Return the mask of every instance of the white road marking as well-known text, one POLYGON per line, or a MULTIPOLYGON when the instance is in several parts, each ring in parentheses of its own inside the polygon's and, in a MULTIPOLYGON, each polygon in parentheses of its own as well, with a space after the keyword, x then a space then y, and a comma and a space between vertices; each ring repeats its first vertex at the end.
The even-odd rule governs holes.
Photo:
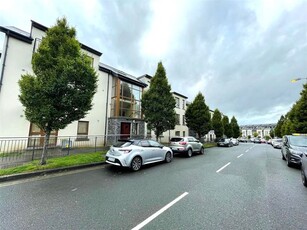
POLYGON ((215 172, 218 173, 232 163, 230 162, 228 163, 222 167, 218 170, 215 172))
POLYGON ((246 153, 250 150, 249 149, 245 151, 246 153))
POLYGON ((241 155, 237 156, 237 158, 239 158, 245 154, 239 154, 241 155))
POLYGON ((142 228, 154 219, 165 211, 176 203, 180 200, 187 195, 188 195, 188 192, 186 192, 184 193, 171 202, 155 213, 142 222, 132 229, 133 230, 138 230, 142 228))

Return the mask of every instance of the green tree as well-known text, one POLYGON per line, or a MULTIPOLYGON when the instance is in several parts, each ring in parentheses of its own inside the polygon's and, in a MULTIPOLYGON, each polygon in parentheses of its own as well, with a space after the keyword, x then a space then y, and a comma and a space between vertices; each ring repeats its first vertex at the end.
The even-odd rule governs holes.
POLYGON ((156 72, 151 81, 150 87, 144 94, 141 101, 142 105, 142 110, 149 129, 154 130, 156 136, 156 140, 158 140, 158 137, 164 132, 171 129, 174 129, 176 122, 176 114, 174 109, 176 104, 175 100, 171 92, 171 87, 168 82, 165 70, 161 62, 159 62, 157 68, 156 72))
POLYGON ((229 120, 228 116, 224 115, 226 116, 223 116, 222 121, 224 129, 224 135, 228 137, 229 138, 233 136, 233 133, 231 125, 229 122, 229 120))
POLYGON ((215 109, 213 114, 211 124, 212 122, 212 128, 214 131, 217 138, 217 139, 222 137, 224 132, 224 130, 222 122, 222 116, 221 112, 217 109, 215 109))
POLYGON ((300 94, 301 96, 299 100, 297 101, 289 112, 289 118, 293 125, 293 129, 295 132, 302 133, 307 133, 307 84, 305 84, 304 83, 302 92, 300 94))
POLYGON ((275 134, 275 137, 282 137, 281 129, 284 121, 285 119, 286 118, 282 115, 277 123, 277 124, 274 130, 275 134))
POLYGON ((231 122, 230 122, 232 129, 233 133, 233 137, 236 138, 240 137, 241 135, 240 128, 235 117, 234 116, 231 118, 231 122))
POLYGON ((205 99, 203 95, 199 92, 192 103, 189 105, 185 113, 186 123, 189 128, 193 130, 197 133, 199 138, 206 134, 210 131, 211 127, 211 117, 210 113, 209 108, 205 103, 205 99))
POLYGON ((258 133, 256 132, 254 132, 253 135, 253 137, 258 137, 258 133))
POLYGON ((44 146, 41 159, 41 164, 46 164, 46 160, 47 148, 51 131, 62 129, 72 122, 83 118, 92 107, 92 100, 97 88, 97 76, 95 71, 91 66, 91 59, 81 52, 80 44, 76 39, 76 30, 68 26, 67 20, 64 18, 58 19, 56 25, 50 28, 46 33, 42 40, 37 52, 33 54, 32 63, 32 67, 34 75, 28 74, 22 75, 19 81, 20 92, 19 99, 25 108, 25 117, 32 123, 36 124, 45 134, 44 146))

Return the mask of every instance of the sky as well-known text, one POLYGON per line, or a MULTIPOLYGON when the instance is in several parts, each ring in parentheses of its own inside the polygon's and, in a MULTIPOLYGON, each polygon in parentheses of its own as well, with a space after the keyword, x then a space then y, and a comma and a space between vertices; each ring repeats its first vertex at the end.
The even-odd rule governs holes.
MULTIPOLYGON (((240 125, 277 123, 281 115, 285 115, 299 98, 302 86, 307 80, 290 83, 293 78, 307 78, 307 0, 146 0, 26 0, 1 0, 0 9, 0 26, 14 26, 30 33, 31 19, 47 27, 55 25, 56 19, 66 17, 70 26, 76 27, 77 39, 82 43, 103 53, 100 61, 137 77, 146 74, 153 76, 156 71, 158 62, 162 62, 166 70, 167 77, 172 90, 188 97, 191 103, 200 91, 205 97, 205 102, 211 110, 218 109, 231 119, 234 115, 240 125)), ((0 33, 0 51, 3 43, 3 34, 0 33)))

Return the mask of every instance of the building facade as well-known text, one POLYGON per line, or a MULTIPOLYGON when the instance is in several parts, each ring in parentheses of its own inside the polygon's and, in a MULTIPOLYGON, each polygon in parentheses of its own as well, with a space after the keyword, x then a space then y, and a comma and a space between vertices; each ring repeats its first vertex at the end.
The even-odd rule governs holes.
MULTIPOLYGON (((85 137, 93 135, 105 136, 101 140, 103 144, 112 143, 120 138, 130 138, 134 136, 145 136, 145 123, 142 118, 141 107, 141 101, 143 90, 147 85, 135 77, 117 69, 100 62, 100 58, 102 53, 81 43, 81 51, 91 58, 93 67, 98 75, 98 86, 97 91, 92 101, 93 105, 92 109, 82 120, 76 121, 68 125, 65 129, 56 131, 51 134, 54 136, 76 136, 75 142, 81 136, 85 137)), ((18 83, 21 75, 26 73, 33 74, 31 62, 33 53, 36 52, 38 47, 48 28, 32 20, 30 33, 29 33, 13 27, 0 26, 0 31, 5 34, 4 44, 0 62, 0 137, 38 137, 44 135, 40 129, 35 125, 26 120, 24 116, 24 109, 18 98, 20 93, 18 83)))
POLYGON ((276 127, 276 124, 274 123, 272 124, 264 124, 252 125, 248 125, 240 126, 240 130, 241 130, 242 137, 247 138, 254 137, 254 134, 257 133, 259 138, 264 138, 267 136, 271 136, 270 134, 272 130, 276 127))

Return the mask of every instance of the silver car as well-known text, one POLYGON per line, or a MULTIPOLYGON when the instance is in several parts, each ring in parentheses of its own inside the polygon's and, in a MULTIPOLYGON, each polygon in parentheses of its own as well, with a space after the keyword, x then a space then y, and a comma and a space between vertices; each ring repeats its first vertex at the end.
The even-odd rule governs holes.
POLYGON ((156 141, 144 139, 138 140, 126 140, 120 144, 111 146, 109 150, 106 155, 106 163, 118 166, 131 168, 132 171, 137 171, 144 165, 162 161, 164 161, 167 163, 171 162, 173 157, 173 153, 171 149, 162 145, 156 141))
POLYGON ((172 149, 173 153, 186 153, 188 157, 191 157, 195 152, 197 153, 204 154, 204 148, 202 143, 198 140, 193 137, 187 136, 189 137, 181 137, 177 136, 170 139, 170 148, 172 149))

